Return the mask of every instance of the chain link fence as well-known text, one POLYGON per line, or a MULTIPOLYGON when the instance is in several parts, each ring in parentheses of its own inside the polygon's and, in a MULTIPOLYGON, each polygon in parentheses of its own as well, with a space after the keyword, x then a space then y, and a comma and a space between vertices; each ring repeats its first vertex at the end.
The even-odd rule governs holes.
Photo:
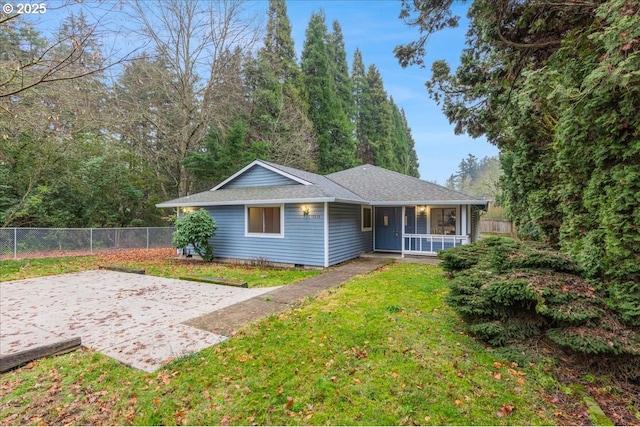
POLYGON ((137 228, 0 228, 0 259, 11 259, 94 254, 95 252, 124 249, 143 249, 171 247, 174 227, 141 227, 137 228))

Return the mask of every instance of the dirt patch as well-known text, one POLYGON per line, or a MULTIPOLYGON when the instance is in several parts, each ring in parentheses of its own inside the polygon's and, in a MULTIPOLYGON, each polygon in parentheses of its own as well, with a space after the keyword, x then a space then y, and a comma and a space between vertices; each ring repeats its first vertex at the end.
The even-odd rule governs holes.
MULTIPOLYGON (((576 385, 584 389, 589 396, 594 399, 603 412, 616 426, 640 426, 640 418, 636 415, 640 413, 640 384, 635 384, 630 382, 618 381, 608 378, 604 380, 591 374, 580 366, 568 361, 568 364, 555 370, 555 375, 559 382, 570 388, 575 388, 576 385)), ((562 409, 557 415, 559 425, 593 425, 587 407, 580 399, 579 395, 571 396, 561 392, 549 393, 546 399, 562 409)))

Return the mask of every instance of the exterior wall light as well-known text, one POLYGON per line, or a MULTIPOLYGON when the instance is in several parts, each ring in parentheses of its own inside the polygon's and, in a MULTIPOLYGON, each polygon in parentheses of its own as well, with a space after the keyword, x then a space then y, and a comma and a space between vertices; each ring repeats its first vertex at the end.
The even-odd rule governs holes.
POLYGON ((310 212, 310 208, 307 206, 302 206, 302 208, 301 209, 304 216, 308 216, 310 212))

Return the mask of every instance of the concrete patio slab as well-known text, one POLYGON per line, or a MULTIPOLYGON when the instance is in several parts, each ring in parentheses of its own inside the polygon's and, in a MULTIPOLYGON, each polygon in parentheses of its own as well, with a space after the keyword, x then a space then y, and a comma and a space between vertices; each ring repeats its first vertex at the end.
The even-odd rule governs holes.
POLYGON ((81 337, 83 346, 90 347, 129 366, 151 372, 170 360, 219 343, 228 337, 183 324, 187 321, 272 291, 274 288, 249 289, 109 271, 99 270, 0 283, 0 355, 15 353, 39 345, 48 344, 64 338, 81 337))

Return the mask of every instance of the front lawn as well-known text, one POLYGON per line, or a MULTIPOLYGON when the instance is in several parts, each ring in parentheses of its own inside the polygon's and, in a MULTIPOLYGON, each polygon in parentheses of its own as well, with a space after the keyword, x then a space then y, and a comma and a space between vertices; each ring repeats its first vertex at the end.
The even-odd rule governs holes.
POLYGON ((320 270, 312 270, 271 268, 264 266, 238 266, 230 264, 209 263, 191 259, 176 259, 175 249, 143 249, 99 254, 92 256, 86 256, 55 258, 37 258, 33 259, 0 261, 0 281, 14 280, 87 270, 97 269, 101 266, 119 266, 145 270, 148 275, 172 278, 178 278, 182 276, 212 276, 231 280, 248 282, 249 287, 269 287, 290 284, 320 274, 320 270))
POLYGON ((560 411, 549 396, 561 389, 544 363, 529 363, 502 356, 476 342, 464 333, 457 317, 442 301, 447 291, 441 268, 429 265, 395 264, 374 273, 354 278, 342 287, 307 301, 296 309, 249 326, 225 343, 175 361, 156 373, 148 374, 125 367, 97 353, 82 351, 38 361, 1 376, 2 403, 0 407, 0 424, 108 424, 321 425, 409 425, 413 424, 538 425, 557 424, 560 411))

